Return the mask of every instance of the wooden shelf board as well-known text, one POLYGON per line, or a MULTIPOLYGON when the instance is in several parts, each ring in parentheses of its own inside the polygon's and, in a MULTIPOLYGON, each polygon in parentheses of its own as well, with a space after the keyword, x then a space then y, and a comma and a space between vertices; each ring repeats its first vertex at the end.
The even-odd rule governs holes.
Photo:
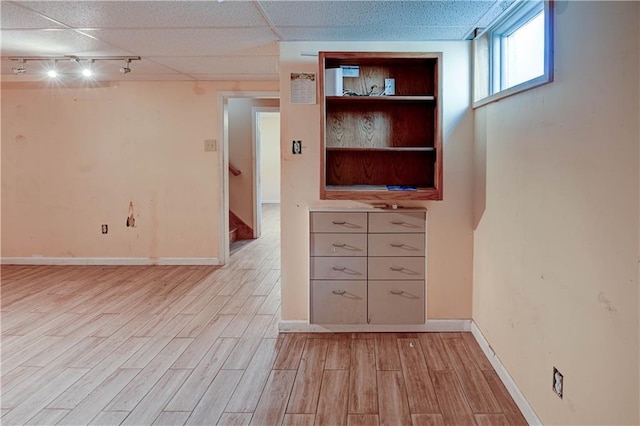
POLYGON ((420 95, 410 96, 395 96, 397 95, 389 96, 350 96, 347 95, 343 96, 325 96, 326 101, 337 102, 408 102, 406 101, 414 102, 435 101, 435 96, 420 95))
POLYGON ((386 186, 370 185, 362 185, 344 186, 330 185, 325 188, 323 199, 344 200, 442 200, 442 194, 435 188, 419 187, 415 190, 405 191, 388 190, 386 186))
POLYGON ((370 148, 362 147, 326 147, 326 151, 347 151, 356 152, 360 151, 365 152, 387 151, 396 152, 434 152, 436 148, 432 147, 374 147, 370 148))

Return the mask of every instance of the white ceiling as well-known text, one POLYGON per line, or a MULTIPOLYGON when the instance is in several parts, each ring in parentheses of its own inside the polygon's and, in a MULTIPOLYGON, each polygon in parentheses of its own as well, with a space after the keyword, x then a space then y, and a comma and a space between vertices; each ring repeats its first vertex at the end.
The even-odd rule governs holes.
MULTIPOLYGON (((15 76, 11 69, 17 65, 7 57, 74 55, 78 57, 141 56, 142 60, 131 63, 132 73, 124 75, 118 71, 124 62, 99 61, 95 63, 97 78, 103 80, 278 80, 278 41, 400 41, 463 40, 477 27, 485 27, 512 4, 515 0, 357 1, 225 0, 195 1, 11 1, 1 0, 0 5, 1 29, 2 78, 13 80, 42 80, 47 62, 27 62, 27 74, 15 76)), ((74 72, 77 64, 66 62, 57 64, 62 72, 74 72)))

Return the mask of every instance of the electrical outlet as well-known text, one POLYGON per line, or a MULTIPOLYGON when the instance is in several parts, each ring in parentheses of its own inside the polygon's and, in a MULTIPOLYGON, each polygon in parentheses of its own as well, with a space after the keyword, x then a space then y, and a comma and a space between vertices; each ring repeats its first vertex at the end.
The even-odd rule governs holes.
POLYGON ((292 153, 295 154, 301 154, 302 152, 302 142, 299 140, 294 140, 292 143, 292 153))
POLYGON ((204 140, 204 150, 207 151, 216 151, 217 147, 217 143, 216 139, 208 139, 204 140))
POLYGON ((559 371, 558 369, 554 367, 553 370, 553 390, 562 400, 563 396, 563 376, 559 371))
POLYGON ((101 227, 102 234, 107 234, 108 232, 108 225, 106 224, 102 224, 101 227))

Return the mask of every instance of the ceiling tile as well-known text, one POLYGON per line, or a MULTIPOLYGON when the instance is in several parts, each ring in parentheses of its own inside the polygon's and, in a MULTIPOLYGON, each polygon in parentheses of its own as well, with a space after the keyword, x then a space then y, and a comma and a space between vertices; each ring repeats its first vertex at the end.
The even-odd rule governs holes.
POLYGON ((155 61, 166 66, 184 73, 191 74, 245 74, 249 73, 278 75, 278 70, 279 56, 252 56, 240 57, 236 56, 232 57, 217 56, 215 57, 175 57, 151 58, 155 61))
POLYGON ((81 34, 73 30, 3 30, 1 40, 2 55, 7 56, 14 56, 61 55, 75 55, 79 56, 86 55, 130 55, 126 51, 112 47, 102 42, 81 34))
POLYGON ((486 13, 476 22, 475 26, 478 27, 483 28, 488 26, 492 23, 516 1, 514 0, 503 0, 498 2, 486 13))
POLYGON ((192 75, 196 80, 205 81, 209 80, 214 81, 275 81, 279 80, 279 74, 211 74, 194 74, 192 75))
POLYGON ((327 28, 289 27, 281 29, 283 38, 287 41, 312 41, 316 40, 331 41, 342 41, 346 40, 365 41, 418 41, 441 40, 459 40, 463 39, 470 29, 466 27, 398 27, 380 26, 378 27, 339 27, 327 28))
POLYGON ((271 30, 264 28, 248 28, 244 29, 231 28, 227 29, 173 29, 157 30, 153 29, 127 30, 106 30, 94 31, 90 33, 98 38, 116 46, 125 46, 137 55, 148 56, 204 56, 238 54, 244 54, 248 52, 259 55, 263 49, 270 50, 277 41, 275 34, 271 30))
POLYGON ((132 28, 185 27, 189 28, 200 27, 228 27, 267 26, 266 22, 252 2, 248 1, 104 1, 25 1, 20 4, 61 22, 75 28, 132 28))
POLYGON ((407 26, 451 26, 471 25, 491 7, 498 0, 486 1, 474 0, 442 1, 301 1, 297 2, 277 1, 264 1, 259 1, 271 21, 278 27, 295 26, 330 26, 344 27, 353 26, 382 26, 386 25, 407 26))
POLYGON ((0 6, 1 7, 0 20, 0 26, 3 30, 14 29, 36 29, 59 28, 64 28, 63 26, 53 23, 51 20, 44 18, 30 10, 14 4, 10 2, 3 1, 0 6))

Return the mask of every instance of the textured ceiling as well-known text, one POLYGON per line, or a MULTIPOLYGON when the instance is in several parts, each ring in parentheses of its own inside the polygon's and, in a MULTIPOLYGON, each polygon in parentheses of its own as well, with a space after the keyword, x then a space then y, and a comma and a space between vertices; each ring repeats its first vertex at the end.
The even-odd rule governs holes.
MULTIPOLYGON (((25 56, 141 56, 142 60, 131 63, 132 72, 123 76, 118 71, 122 64, 103 61, 96 62, 97 79, 109 80, 278 80, 278 41, 401 41, 464 40, 474 28, 487 26, 512 4, 515 0, 362 1, 216 0, 206 1, 4 1, 0 1, 2 70, 3 79, 41 79, 47 63, 27 62, 27 74, 14 76, 12 69, 17 64, 6 58, 25 56)), ((73 72, 77 64, 60 64, 61 72, 73 72)))

